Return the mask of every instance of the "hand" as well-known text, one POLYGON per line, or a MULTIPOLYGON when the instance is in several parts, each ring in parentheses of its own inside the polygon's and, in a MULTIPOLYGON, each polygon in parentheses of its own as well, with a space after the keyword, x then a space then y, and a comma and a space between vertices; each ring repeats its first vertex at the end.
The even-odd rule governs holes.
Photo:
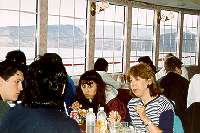
POLYGON ((139 115, 142 121, 146 122, 148 119, 149 121, 149 119, 146 114, 145 109, 145 107, 141 105, 138 105, 134 107, 134 108, 139 115))
POLYGON ((77 111, 83 106, 77 101, 75 102, 71 105, 71 107, 72 109, 77 111))
POLYGON ((120 122, 121 121, 121 117, 117 111, 111 111, 109 114, 108 121, 112 123, 116 122, 120 122))

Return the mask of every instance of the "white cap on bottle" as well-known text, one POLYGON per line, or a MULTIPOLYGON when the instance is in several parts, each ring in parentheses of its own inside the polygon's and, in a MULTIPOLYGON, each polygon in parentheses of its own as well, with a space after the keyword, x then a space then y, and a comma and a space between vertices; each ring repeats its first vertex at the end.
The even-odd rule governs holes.
POLYGON ((89 108, 89 112, 93 112, 93 108, 89 108))
POLYGON ((104 111, 104 107, 100 107, 99 109, 100 111, 104 111))

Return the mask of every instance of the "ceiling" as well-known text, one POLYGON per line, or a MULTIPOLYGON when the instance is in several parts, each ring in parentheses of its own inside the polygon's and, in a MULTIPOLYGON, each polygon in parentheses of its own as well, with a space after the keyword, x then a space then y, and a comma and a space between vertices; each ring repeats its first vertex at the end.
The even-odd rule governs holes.
POLYGON ((200 12, 200 0, 129 0, 131 1, 142 2, 151 4, 161 6, 165 6, 179 8, 188 9, 199 10, 200 12))

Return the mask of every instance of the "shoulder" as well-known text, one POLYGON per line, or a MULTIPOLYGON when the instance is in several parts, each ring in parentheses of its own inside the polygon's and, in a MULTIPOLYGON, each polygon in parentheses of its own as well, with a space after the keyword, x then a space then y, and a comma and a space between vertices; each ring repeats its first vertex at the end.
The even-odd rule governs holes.
POLYGON ((195 74, 191 79, 191 81, 198 81, 199 83, 200 79, 200 74, 195 74))
POLYGON ((183 72, 188 72, 186 68, 187 67, 182 66, 181 69, 183 72))
POLYGON ((104 71, 95 71, 101 75, 107 75, 108 73, 104 71))
POLYGON ((159 107, 159 110, 162 112, 169 110, 174 110, 173 105, 171 103, 165 96, 161 95, 157 98, 159 105, 158 103, 159 107))

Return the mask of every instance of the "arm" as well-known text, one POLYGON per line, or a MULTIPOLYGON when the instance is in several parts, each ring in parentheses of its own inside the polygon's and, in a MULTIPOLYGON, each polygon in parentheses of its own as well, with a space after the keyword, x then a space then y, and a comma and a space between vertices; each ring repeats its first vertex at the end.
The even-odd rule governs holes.
POLYGON ((197 74, 193 76, 190 82, 188 91, 187 102, 187 107, 189 107, 192 103, 197 102, 199 102, 200 100, 200 95, 199 97, 200 89, 199 91, 200 81, 200 75, 198 74, 197 74))
POLYGON ((174 114, 173 110, 168 110, 163 112, 162 112, 159 119, 159 123, 158 127, 163 130, 164 133, 167 132, 165 133, 173 132, 173 128, 174 114))

